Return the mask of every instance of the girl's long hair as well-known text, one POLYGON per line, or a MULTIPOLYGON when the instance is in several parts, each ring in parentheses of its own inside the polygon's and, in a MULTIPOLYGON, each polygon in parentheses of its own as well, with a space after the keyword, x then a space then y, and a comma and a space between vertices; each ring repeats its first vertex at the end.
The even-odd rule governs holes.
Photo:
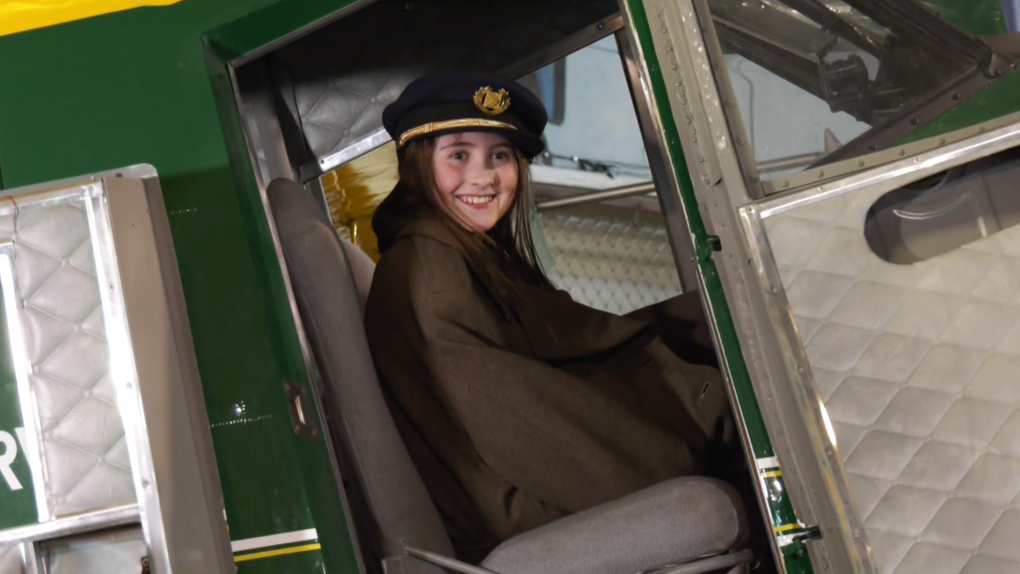
POLYGON ((403 227, 415 219, 431 217, 442 223, 462 246, 469 267, 483 282, 495 288, 494 295, 500 303, 511 309, 515 308, 521 295, 519 286, 521 282, 546 289, 555 289, 542 270, 536 253, 530 223, 531 192, 527 158, 514 146, 518 169, 518 184, 511 208, 488 233, 479 233, 466 230, 457 221, 443 202, 437 184, 433 164, 435 138, 409 142, 399 155, 399 182, 389 196, 381 203, 373 217, 372 225, 382 253, 390 248, 403 227))

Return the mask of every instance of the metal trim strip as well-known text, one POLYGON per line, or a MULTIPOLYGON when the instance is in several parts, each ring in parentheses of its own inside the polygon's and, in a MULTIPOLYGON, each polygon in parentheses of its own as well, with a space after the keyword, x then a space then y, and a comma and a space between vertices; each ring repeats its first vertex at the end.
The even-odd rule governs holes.
POLYGON ((315 528, 302 530, 244 539, 231 542, 232 552, 237 553, 244 552, 260 548, 318 540, 318 534, 315 528))
POLYGON ((58 519, 49 522, 0 531, 0 545, 11 545, 25 542, 45 540, 120 526, 140 523, 141 515, 138 505, 127 505, 58 519))
POLYGON ((1020 145, 1020 119, 1007 126, 975 136, 951 145, 897 161, 835 182, 775 196, 759 202, 760 216, 763 220, 807 205, 873 186, 898 187, 897 183, 903 180, 916 180, 931 174, 1020 145))

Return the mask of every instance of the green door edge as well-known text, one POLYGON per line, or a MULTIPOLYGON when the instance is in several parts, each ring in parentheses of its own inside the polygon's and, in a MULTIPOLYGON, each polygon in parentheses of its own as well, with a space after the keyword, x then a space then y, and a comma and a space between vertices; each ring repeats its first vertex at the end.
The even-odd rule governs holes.
MULTIPOLYGON (((653 94, 653 104, 661 118, 669 159, 675 171, 680 194, 697 257, 697 266, 701 272, 721 343, 720 352, 733 384, 740 412, 746 426, 755 460, 773 459, 775 454, 743 355, 732 317, 713 256, 719 249, 718 237, 708 234, 700 213, 692 181, 670 105, 668 93, 657 58, 645 9, 640 0, 622 0, 629 13, 629 19, 639 40, 653 94)), ((768 495, 765 504, 777 533, 792 537, 793 542, 782 548, 783 558, 788 574, 810 574, 814 572, 803 541, 817 535, 817 529, 803 527, 797 519, 778 468, 779 467, 751 468, 755 481, 767 476, 766 484, 768 495)))
MULTIPOLYGON (((284 370, 288 379, 316 394, 305 360, 277 252, 256 179, 234 90, 231 67, 236 62, 280 40, 315 28, 355 4, 354 0, 304 0, 298 4, 280 2, 203 34, 207 65, 226 146, 231 174, 237 187, 239 204, 253 255, 253 263, 266 289, 260 292, 271 315, 267 319, 274 335, 273 348, 280 350, 284 370)), ((310 523, 318 532, 318 543, 294 547, 300 552, 288 552, 287 548, 266 552, 264 558, 237 561, 238 573, 257 574, 264 571, 351 573, 360 571, 354 533, 350 531, 341 492, 342 482, 336 482, 331 455, 323 440, 311 441, 293 435, 296 446, 294 452, 305 492, 310 523)), ((316 412, 316 420, 321 436, 330 436, 316 412)), ((281 380, 280 398, 286 401, 281 380)))

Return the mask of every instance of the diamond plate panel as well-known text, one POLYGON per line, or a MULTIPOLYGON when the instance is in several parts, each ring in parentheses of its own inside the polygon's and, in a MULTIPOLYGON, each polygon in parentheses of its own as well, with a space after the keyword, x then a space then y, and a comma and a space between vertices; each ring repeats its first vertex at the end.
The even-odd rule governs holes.
POLYGON ((866 526, 878 569, 882 574, 925 572, 955 573, 1020 571, 1020 250, 1020 227, 1010 228, 940 256, 912 265, 894 265, 872 254, 864 237, 864 216, 878 196, 866 190, 809 204, 763 222, 792 310, 833 425, 858 510, 866 526))
POLYGON ((21 314, 31 368, 30 383, 36 395, 42 432, 43 461, 47 500, 54 515, 59 516, 135 502, 131 472, 124 450, 124 431, 108 376, 109 352, 102 323, 98 282, 84 202, 76 200, 46 207, 22 209, 16 223, 8 216, 0 225, 0 229, 9 229, 15 239, 14 265, 18 279, 22 308, 21 314))
POLYGON ((580 207, 540 213, 536 221, 545 241, 553 265, 547 265, 547 276, 556 286, 569 292, 574 300, 595 308, 621 315, 668 299, 682 292, 662 218, 657 214, 641 213, 623 209, 580 207))

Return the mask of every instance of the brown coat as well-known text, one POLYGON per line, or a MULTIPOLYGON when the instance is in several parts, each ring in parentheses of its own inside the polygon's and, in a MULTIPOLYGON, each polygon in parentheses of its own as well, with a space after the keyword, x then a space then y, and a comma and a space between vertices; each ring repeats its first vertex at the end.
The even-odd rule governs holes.
POLYGON ((396 424, 445 522, 460 557, 477 561, 498 543, 521 532, 676 476, 712 473, 710 457, 721 442, 732 442, 732 419, 718 370, 680 360, 710 362, 713 356, 696 294, 680 297, 636 316, 619 317, 573 302, 567 294, 524 286, 526 303, 508 318, 493 301, 490 289, 471 273, 457 241, 438 223, 424 219, 406 227, 378 264, 364 317, 370 346, 396 424), (661 323, 669 323, 673 342, 668 346, 658 334, 661 323))

